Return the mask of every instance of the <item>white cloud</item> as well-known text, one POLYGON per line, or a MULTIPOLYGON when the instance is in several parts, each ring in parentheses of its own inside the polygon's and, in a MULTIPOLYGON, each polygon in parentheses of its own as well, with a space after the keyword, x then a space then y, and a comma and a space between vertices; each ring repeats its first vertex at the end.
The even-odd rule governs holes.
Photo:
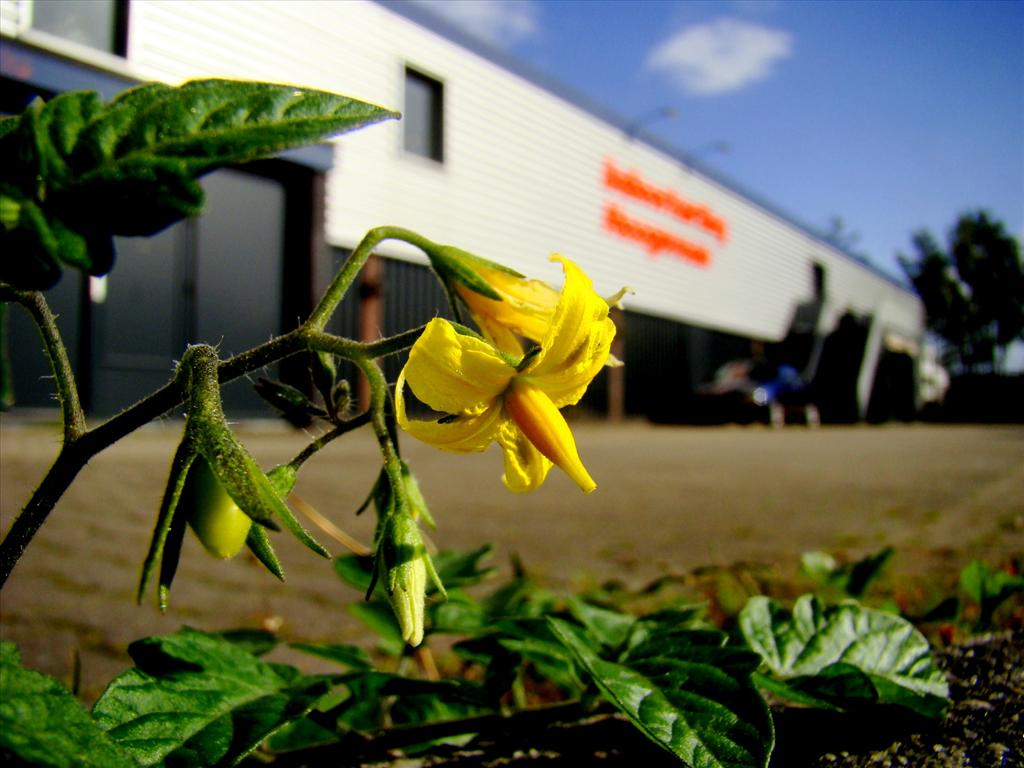
POLYGON ((535 37, 539 33, 538 10, 534 0, 417 0, 418 4, 459 27, 468 33, 493 45, 507 48, 521 41, 535 37))
POLYGON ((721 18, 708 23, 695 25, 682 30, 658 45, 649 53, 646 63, 648 70, 668 73, 687 93, 709 95, 736 90, 770 75, 776 63, 788 57, 792 53, 793 41, 789 33, 733 18, 721 18))

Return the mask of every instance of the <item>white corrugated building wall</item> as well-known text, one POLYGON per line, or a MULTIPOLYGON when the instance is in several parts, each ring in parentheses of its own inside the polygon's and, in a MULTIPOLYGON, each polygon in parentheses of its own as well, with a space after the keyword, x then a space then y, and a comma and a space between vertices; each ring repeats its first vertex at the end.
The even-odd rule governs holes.
MULTIPOLYGON (((191 78, 216 76, 286 82, 338 92, 402 110, 408 67, 443 85, 444 159, 441 163, 404 151, 401 123, 384 123, 338 139, 327 187, 326 238, 336 248, 350 249, 374 225, 397 224, 557 283, 561 276, 545 257, 556 251, 581 263, 604 295, 626 284, 635 289, 628 310, 751 339, 778 341, 785 336, 797 305, 815 298, 815 267, 827 277, 825 300, 819 327, 828 332, 845 312, 871 318, 867 347, 857 389, 862 411, 869 396, 877 357, 886 337, 897 337, 911 348, 923 337, 923 307, 912 293, 776 213, 683 162, 681 156, 630 135, 614 118, 571 99, 441 25, 423 22, 411 9, 364 0, 342 2, 255 0, 147 0, 129 5, 126 65, 137 77, 175 83, 191 78), (638 226, 674 243, 656 254, 636 236, 638 226), (676 215, 650 203, 650 193, 678 202, 676 215), (620 183, 608 183, 609 167, 620 183)), ((30 2, 3 0, 6 33, 29 12, 30 2)), ((423 262, 417 251, 391 243, 381 251, 396 258, 423 262)))

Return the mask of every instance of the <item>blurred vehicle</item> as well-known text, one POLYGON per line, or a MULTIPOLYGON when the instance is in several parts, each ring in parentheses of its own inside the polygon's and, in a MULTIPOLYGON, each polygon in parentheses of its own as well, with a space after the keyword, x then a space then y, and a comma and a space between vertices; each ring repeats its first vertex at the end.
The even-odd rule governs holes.
POLYGON ((920 406, 920 414, 922 418, 937 418, 941 412, 950 386, 950 375, 939 359, 939 354, 935 347, 929 344, 925 344, 918 368, 918 394, 920 406))
POLYGON ((818 426, 821 422, 819 412, 811 397, 811 387, 794 367, 759 358, 729 361, 717 370, 712 381, 697 388, 690 410, 704 423, 748 423, 760 420, 778 428, 797 415, 809 426, 818 426))

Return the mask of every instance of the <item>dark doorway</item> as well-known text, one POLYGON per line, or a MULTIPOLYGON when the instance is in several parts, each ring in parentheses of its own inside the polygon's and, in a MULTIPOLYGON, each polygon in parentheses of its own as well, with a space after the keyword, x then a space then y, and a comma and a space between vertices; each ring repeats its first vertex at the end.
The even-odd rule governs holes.
MULTIPOLYGON (((187 343, 205 342, 217 347, 222 359, 265 341, 281 331, 285 190, 277 181, 233 170, 223 170, 202 179, 207 202, 201 217, 180 223, 151 238, 120 239, 118 243, 118 262, 100 290, 93 289, 92 316, 94 359, 91 411, 100 415, 115 412, 167 382, 187 343)), ((240 380, 222 390, 226 409, 253 416, 267 411, 248 381, 240 380)))

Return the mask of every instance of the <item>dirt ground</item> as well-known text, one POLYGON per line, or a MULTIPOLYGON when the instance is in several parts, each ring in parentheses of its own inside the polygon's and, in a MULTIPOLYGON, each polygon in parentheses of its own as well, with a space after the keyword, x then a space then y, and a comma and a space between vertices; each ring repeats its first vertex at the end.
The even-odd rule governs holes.
MULTIPOLYGON (((539 492, 513 496, 500 484, 501 462, 496 449, 470 457, 445 454, 406 438, 402 451, 418 477, 439 527, 431 536, 439 548, 475 548, 488 541, 496 546, 495 564, 507 575, 509 555, 515 553, 552 588, 593 585, 613 577, 635 587, 668 573, 683 574, 699 566, 749 561, 792 572, 804 550, 821 549, 856 557, 892 544, 897 550, 890 571, 952 585, 961 567, 976 557, 994 564, 1024 552, 1024 427, 911 425, 768 429, 756 427, 688 428, 582 423, 576 429, 581 455, 600 487, 587 497, 556 470, 539 492)), ((142 636, 175 631, 182 623, 209 630, 261 626, 278 627, 286 639, 366 643, 366 632, 343 608, 360 596, 339 582, 328 564, 281 535, 274 539, 289 580, 282 585, 245 556, 223 564, 213 560, 188 536, 167 615, 160 615, 151 596, 141 607, 133 601, 137 580, 181 424, 172 422, 144 429, 94 458, 64 497, 0 593, 0 636, 18 643, 29 666, 67 679, 76 648, 81 656, 83 692, 94 695, 128 664, 124 646, 142 636)), ((380 468, 371 435, 357 432, 331 445, 304 468, 296 492, 356 538, 371 541, 373 516, 353 517, 380 468)), ((56 453, 58 436, 54 429, 0 420, 0 529, 5 531, 56 453)), ((265 468, 289 459, 305 445, 306 436, 280 426, 256 423, 238 425, 243 441, 265 468)), ((338 555, 343 548, 319 536, 338 555)))

